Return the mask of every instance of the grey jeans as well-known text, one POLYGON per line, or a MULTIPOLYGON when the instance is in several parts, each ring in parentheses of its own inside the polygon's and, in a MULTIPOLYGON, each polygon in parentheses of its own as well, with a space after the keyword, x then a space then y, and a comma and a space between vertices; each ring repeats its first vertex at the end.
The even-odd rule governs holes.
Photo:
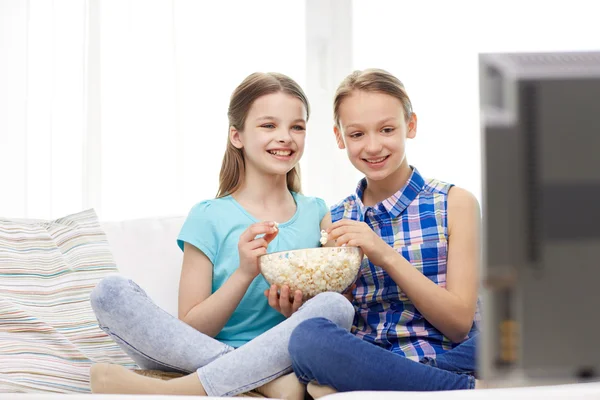
POLYGON ((91 303, 101 328, 142 368, 189 373, 196 372, 208 396, 230 396, 249 391, 293 370, 288 348, 289 339, 294 328, 307 319, 321 317, 328 319, 344 329, 350 330, 354 314, 353 306, 345 297, 336 293, 322 293, 306 302, 296 313, 278 325, 244 345, 236 349, 200 332, 158 307, 136 283, 123 277, 115 275, 104 278, 91 293, 91 303))

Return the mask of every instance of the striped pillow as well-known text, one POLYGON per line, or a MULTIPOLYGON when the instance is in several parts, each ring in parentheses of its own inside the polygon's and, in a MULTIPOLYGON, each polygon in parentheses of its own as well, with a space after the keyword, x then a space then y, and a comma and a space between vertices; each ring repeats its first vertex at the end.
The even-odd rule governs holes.
POLYGON ((0 220, 0 392, 31 392, 84 393, 89 392, 89 368, 92 362, 111 362, 133 367, 133 361, 99 328, 89 300, 89 293, 102 278, 117 271, 106 237, 93 210, 89 210, 50 222, 25 222, 0 220))

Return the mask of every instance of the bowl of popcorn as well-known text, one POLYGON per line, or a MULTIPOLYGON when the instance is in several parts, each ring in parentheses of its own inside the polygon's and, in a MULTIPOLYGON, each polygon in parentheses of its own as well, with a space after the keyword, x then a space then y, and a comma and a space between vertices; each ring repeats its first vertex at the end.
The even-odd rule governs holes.
POLYGON ((271 253, 259 257, 259 265, 261 273, 269 284, 281 287, 285 285, 289 286, 291 296, 297 289, 301 291, 305 300, 323 292, 331 291, 341 293, 347 290, 355 281, 358 275, 362 259, 362 253, 358 247, 346 246, 342 247, 323 247, 293 250, 271 253))

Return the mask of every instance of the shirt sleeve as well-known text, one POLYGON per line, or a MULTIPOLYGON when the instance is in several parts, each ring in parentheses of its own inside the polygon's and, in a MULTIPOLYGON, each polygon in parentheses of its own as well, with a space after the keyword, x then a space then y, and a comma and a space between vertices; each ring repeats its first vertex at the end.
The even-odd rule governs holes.
POLYGON ((326 214, 330 211, 324 200, 320 198, 315 198, 318 210, 319 216, 319 221, 322 221, 326 214))
POLYGON ((189 243, 204 253, 214 265, 214 260, 218 251, 218 240, 216 223, 214 213, 214 206, 209 200, 198 203, 194 206, 189 213, 182 227, 176 242, 183 252, 185 242, 189 243))

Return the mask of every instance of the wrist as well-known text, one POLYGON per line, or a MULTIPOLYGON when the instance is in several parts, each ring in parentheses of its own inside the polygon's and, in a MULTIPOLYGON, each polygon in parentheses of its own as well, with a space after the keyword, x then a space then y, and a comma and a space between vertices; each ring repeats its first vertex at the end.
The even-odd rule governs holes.
POLYGON ((392 268, 396 265, 398 264, 398 258, 401 257, 394 248, 390 246, 386 246, 383 252, 382 263, 381 267, 385 270, 387 271, 392 268))
POLYGON ((254 279, 257 275, 253 275, 247 272, 240 268, 237 268, 232 275, 233 278, 239 281, 247 286, 249 286, 254 279))

